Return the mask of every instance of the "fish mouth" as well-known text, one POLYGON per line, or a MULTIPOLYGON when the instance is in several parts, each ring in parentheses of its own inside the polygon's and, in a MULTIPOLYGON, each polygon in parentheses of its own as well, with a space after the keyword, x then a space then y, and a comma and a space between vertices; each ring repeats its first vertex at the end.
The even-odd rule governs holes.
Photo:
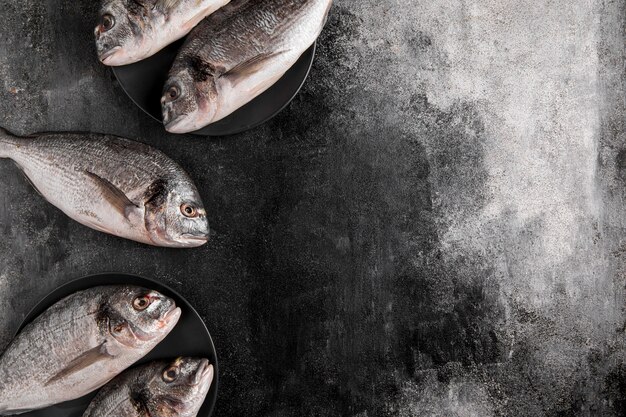
POLYGON ((164 126, 166 130, 167 131, 171 133, 185 133, 185 131, 177 128, 179 127, 179 126, 183 120, 187 115, 186 114, 182 114, 171 120, 167 120, 170 118, 167 116, 164 117, 164 126))
POLYGON ((207 243, 209 239, 208 233, 203 235, 198 235, 186 234, 181 236, 181 242, 186 245, 191 246, 199 246, 203 245, 207 243))
POLYGON ((194 386, 209 384, 213 381, 214 368, 207 359, 202 359, 202 360, 197 369, 192 383, 191 385, 194 386))
POLYGON ((204 235, 183 235, 183 237, 185 240, 196 241, 205 241, 205 242, 209 240, 208 234, 204 235))
POLYGON ((163 328, 167 326, 171 323, 177 323, 182 313, 182 310, 174 305, 173 305, 169 311, 167 311, 159 321, 159 327, 163 328))
POLYGON ((206 112, 202 111, 194 111, 192 112, 178 115, 175 119, 169 120, 169 114, 164 114, 164 127, 169 133, 182 134, 197 131, 215 122, 215 111, 206 112))
POLYGON ((121 46, 116 46, 112 48, 103 53, 99 54, 99 58, 102 63, 106 64, 109 59, 118 51, 121 49, 121 46))

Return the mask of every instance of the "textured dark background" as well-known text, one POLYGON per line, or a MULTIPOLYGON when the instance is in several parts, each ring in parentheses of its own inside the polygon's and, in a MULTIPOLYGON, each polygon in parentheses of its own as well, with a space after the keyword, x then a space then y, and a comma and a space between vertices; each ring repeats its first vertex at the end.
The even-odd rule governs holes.
POLYGON ((0 162, 0 346, 4 346, 34 303, 57 286, 79 276, 106 271, 123 271, 157 278, 183 293, 199 310, 215 338, 222 364, 222 383, 216 416, 626 416, 625 274, 626 178, 624 0, 337 0, 319 44, 319 53, 309 80, 299 97, 273 121, 246 134, 223 138, 173 137, 135 107, 112 78, 111 71, 96 62, 92 37, 97 1, 0 0, 0 124, 18 133, 77 130, 113 133, 153 144, 181 163, 197 182, 217 236, 198 251, 158 249, 104 235, 74 223, 36 194, 9 161, 0 162))

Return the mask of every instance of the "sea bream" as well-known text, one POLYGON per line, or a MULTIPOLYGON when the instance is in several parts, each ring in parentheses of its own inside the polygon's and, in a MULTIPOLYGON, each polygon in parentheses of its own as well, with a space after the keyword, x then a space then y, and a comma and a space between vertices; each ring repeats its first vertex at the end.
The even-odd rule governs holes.
POLYGON ((29 180, 44 198, 75 220, 97 230, 151 245, 170 247, 197 247, 207 242, 209 232, 205 209, 195 185, 182 168, 161 152, 147 145, 118 137, 95 134, 63 133, 34 135, 29 137, 18 137, 0 129, 0 158, 10 158, 21 168, 29 180))
POLYGON ((176 417, 196 417, 209 391, 214 375, 214 369, 207 359, 185 358, 179 358, 173 361, 156 361, 127 371, 120 375, 100 390, 82 417, 145 417, 149 416, 176 417))
POLYGON ((161 100, 165 129, 173 133, 184 133, 194 131, 222 119, 250 101, 276 83, 298 59, 315 41, 325 24, 333 0, 235 0, 201 22, 190 34, 181 48, 169 73, 161 100))
POLYGON ((0 359, 0 415, 13 415, 79 398, 99 388, 144 356, 166 337, 178 322, 181 312, 173 300, 155 291, 133 286, 101 286, 75 293, 56 303, 24 328, 8 347, 0 359))
POLYGON ((101 62, 107 65, 114 66, 127 65, 144 59, 154 54, 175 41, 183 37, 197 25, 201 20, 229 2, 229 0, 104 0, 101 5, 99 21, 95 29, 95 33, 98 56, 101 62))

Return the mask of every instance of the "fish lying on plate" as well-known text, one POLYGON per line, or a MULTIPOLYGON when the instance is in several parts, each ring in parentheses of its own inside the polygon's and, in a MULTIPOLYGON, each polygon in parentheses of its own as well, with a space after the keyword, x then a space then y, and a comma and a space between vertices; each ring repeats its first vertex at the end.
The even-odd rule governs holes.
POLYGON ((127 371, 120 375, 104 387, 91 402, 83 417, 144 417, 148 416, 189 417, 196 417, 206 397, 213 379, 214 369, 207 359, 179 358, 172 362, 160 361, 150 363, 127 371))
POLYGON ((75 293, 56 303, 24 328, 8 347, 0 359, 0 415, 18 414, 79 398, 99 388, 148 353, 168 335, 178 322, 181 312, 173 300, 155 291, 133 286, 101 286, 75 293))
POLYGON ((163 117, 166 130, 173 133, 184 133, 194 131, 224 118, 259 95, 277 82, 298 59, 315 41, 325 23, 333 0, 234 0, 200 23, 190 34, 178 54, 169 74, 161 100, 163 117))
POLYGON ((197 25, 201 20, 229 2, 231 0, 104 0, 101 6, 99 22, 95 29, 96 44, 99 60, 106 65, 117 66, 130 64, 146 58, 154 54, 166 46, 183 37, 197 25))
POLYGON ((195 185, 181 167, 161 152, 147 145, 117 137, 94 134, 65 133, 61 134, 44 134, 28 137, 16 137, 0 128, 0 158, 10 158, 19 166, 40 194, 74 220, 97 230, 151 245, 170 247, 197 247, 207 242, 209 232, 205 209, 195 185))

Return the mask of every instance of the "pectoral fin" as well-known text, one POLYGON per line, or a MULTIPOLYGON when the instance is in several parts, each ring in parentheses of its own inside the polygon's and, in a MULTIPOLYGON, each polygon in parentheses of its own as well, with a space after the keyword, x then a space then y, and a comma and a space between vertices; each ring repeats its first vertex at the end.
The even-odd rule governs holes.
POLYGON ((262 69, 263 67, 268 65, 279 57, 285 52, 280 51, 261 54, 254 57, 237 65, 221 76, 228 78, 234 86, 235 85, 242 80, 262 69))
POLYGON ((165 12, 173 9, 183 0, 157 0, 154 7, 160 10, 165 12))
POLYGON ((113 357, 106 349, 106 344, 102 342, 102 344, 90 350, 79 356, 70 362, 67 367, 62 370, 46 382, 45 387, 55 382, 67 377, 91 366, 100 361, 109 359, 113 357))
POLYGON ((122 190, 121 190, 109 181, 89 171, 85 171, 88 176, 94 181, 100 190, 105 200, 107 201, 128 220, 130 214, 139 207, 131 201, 122 190))

